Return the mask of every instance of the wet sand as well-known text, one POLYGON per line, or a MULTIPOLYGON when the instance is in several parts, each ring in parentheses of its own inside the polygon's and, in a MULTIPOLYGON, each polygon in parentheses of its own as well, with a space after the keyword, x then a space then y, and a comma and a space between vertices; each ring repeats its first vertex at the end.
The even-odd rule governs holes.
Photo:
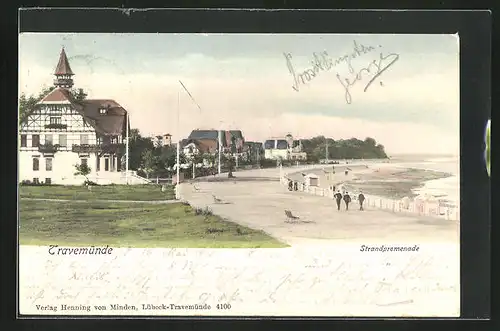
POLYGON ((349 192, 357 192, 361 191, 366 194, 398 200, 407 197, 412 198, 418 196, 412 191, 423 186, 426 181, 449 177, 451 174, 437 171, 409 168, 391 167, 385 163, 383 167, 360 165, 343 165, 335 167, 335 175, 331 175, 332 169, 331 165, 323 168, 302 171, 290 169, 287 177, 295 181, 304 182, 304 175, 313 173, 319 177, 319 187, 323 188, 327 188, 332 185, 337 186, 342 185, 349 192), (346 176, 344 170, 349 170, 346 176))
POLYGON ((426 181, 450 177, 452 175, 448 173, 413 168, 405 169, 385 168, 387 169, 375 169, 371 172, 365 172, 355 173, 352 179, 345 183, 357 192, 361 190, 367 194, 375 195, 395 199, 400 199, 404 197, 412 198, 418 196, 412 190, 423 187, 426 181))

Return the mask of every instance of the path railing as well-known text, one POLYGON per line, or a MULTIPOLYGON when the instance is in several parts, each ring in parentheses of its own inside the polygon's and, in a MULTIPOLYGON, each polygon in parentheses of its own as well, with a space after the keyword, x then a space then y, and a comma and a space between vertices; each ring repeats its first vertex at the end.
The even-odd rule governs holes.
MULTIPOLYGON (((422 200, 418 199, 408 200, 397 200, 371 195, 365 195, 364 207, 373 208, 389 211, 396 213, 402 213, 412 215, 435 217, 457 221, 460 219, 460 210, 459 206, 451 205, 443 201, 435 200, 422 200)), ((331 189, 307 185, 306 182, 292 180, 294 191, 296 183, 298 191, 318 196, 326 197, 333 200, 335 192, 331 189)), ((280 177, 280 182, 283 186, 288 187, 289 179, 283 170, 280 177)), ((357 195, 351 196, 352 200, 357 202, 357 195)))

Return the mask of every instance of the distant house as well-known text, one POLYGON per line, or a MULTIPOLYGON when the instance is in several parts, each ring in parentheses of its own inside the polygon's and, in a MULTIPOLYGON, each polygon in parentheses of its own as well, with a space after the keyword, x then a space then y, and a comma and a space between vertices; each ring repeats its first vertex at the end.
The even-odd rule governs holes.
POLYGON ((157 138, 160 145, 161 146, 172 146, 172 142, 171 135, 167 133, 168 134, 159 135, 154 138, 157 138))
POLYGON ((226 145, 229 149, 228 151, 233 153, 237 153, 239 154, 243 152, 244 143, 245 141, 241 130, 231 130, 230 131, 226 131, 225 135, 226 139, 226 145))
POLYGON ((209 154, 216 154, 218 147, 218 141, 213 139, 185 139, 181 141, 181 147, 185 156, 189 158, 196 155, 209 154))
MULTIPOLYGON (((188 137, 188 140, 195 141, 213 141, 217 144, 217 148, 214 154, 218 149, 219 137, 221 141, 222 147, 224 153, 242 153, 244 144, 244 138, 241 130, 236 130, 225 131, 219 130, 197 130, 192 131, 188 137)), ((210 143, 211 146, 214 143, 210 143)))
POLYGON ((306 186, 319 186, 319 178, 316 174, 312 173, 305 175, 306 186))
MULTIPOLYGON (((219 131, 217 130, 200 130, 196 129, 198 130, 193 130, 188 137, 188 139, 195 140, 203 139, 207 139, 218 140, 219 138, 219 131)), ((223 142, 225 138, 223 136, 223 142)))
POLYGON ((302 151, 302 145, 299 140, 294 140, 292 135, 288 134, 283 138, 275 138, 269 139, 264 142, 264 155, 266 159, 272 159, 295 160, 305 160, 307 157, 306 153, 302 151))

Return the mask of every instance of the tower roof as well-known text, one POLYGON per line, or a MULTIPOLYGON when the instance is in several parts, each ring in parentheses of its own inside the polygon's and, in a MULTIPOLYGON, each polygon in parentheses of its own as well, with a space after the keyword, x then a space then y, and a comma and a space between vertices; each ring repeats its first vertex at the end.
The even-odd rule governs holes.
POLYGON ((74 75, 74 74, 71 69, 68 59, 65 52, 64 48, 62 48, 57 66, 55 70, 55 75, 74 75))

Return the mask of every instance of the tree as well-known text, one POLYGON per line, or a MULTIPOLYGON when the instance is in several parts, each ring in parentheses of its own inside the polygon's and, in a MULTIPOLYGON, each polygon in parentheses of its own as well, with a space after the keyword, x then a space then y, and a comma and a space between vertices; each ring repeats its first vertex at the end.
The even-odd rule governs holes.
POLYGON ((303 150, 307 155, 307 159, 312 162, 317 162, 326 157, 326 142, 328 142, 328 159, 358 159, 363 158, 368 159, 383 158, 387 158, 383 145, 379 144, 378 145, 374 138, 368 137, 363 140, 360 140, 356 138, 334 140, 323 136, 319 136, 309 139, 302 139, 303 150))
POLYGON ((74 175, 77 176, 81 175, 85 177, 85 183, 89 183, 90 182, 87 176, 91 173, 91 169, 88 165, 84 163, 85 164, 75 164, 75 171, 74 175))
POLYGON ((87 92, 86 94, 82 88, 77 88, 79 89, 71 89, 70 91, 72 98, 76 101, 82 101, 86 99, 88 95, 87 92))
POLYGON ((172 146, 162 146, 160 149, 160 161, 163 166, 164 169, 171 168, 173 168, 177 161, 176 160, 177 155, 176 150, 177 149, 172 146))
POLYGON ((55 89, 55 86, 51 86, 49 87, 43 87, 41 91, 36 95, 27 95, 24 93, 21 94, 18 101, 19 113, 19 125, 21 125, 26 119, 30 112, 34 109, 35 105, 45 97, 50 92, 55 89))
POLYGON ((228 177, 231 178, 233 177, 233 173, 235 164, 235 157, 234 155, 236 151, 236 140, 235 136, 231 136, 230 156, 229 156, 227 164, 228 168, 228 177))
POLYGON ((147 137, 142 137, 138 129, 129 129, 129 169, 133 170, 137 170, 144 166, 143 161, 143 153, 148 150, 153 151, 154 147, 153 143, 151 138, 147 137))
POLYGON ((370 137, 366 137, 364 141, 365 145, 372 147, 375 147, 376 146, 376 142, 375 139, 374 139, 370 137))
POLYGON ((154 154, 153 150, 149 149, 145 150, 144 150, 142 154, 143 168, 146 173, 148 178, 153 172, 157 171, 158 167, 158 156, 154 155, 154 154))
POLYGON ((163 137, 161 135, 159 136, 155 136, 154 139, 152 139, 153 144, 155 149, 161 149, 162 145, 163 147, 163 141, 162 143, 163 137))
MULTIPOLYGON (((194 165, 195 171, 196 172, 196 167, 198 164, 203 163, 204 157, 205 159, 205 155, 204 153, 194 154, 191 160, 192 164, 191 165, 191 170, 194 165)), ((195 173, 194 172, 194 177, 196 177, 196 173, 195 173)))

